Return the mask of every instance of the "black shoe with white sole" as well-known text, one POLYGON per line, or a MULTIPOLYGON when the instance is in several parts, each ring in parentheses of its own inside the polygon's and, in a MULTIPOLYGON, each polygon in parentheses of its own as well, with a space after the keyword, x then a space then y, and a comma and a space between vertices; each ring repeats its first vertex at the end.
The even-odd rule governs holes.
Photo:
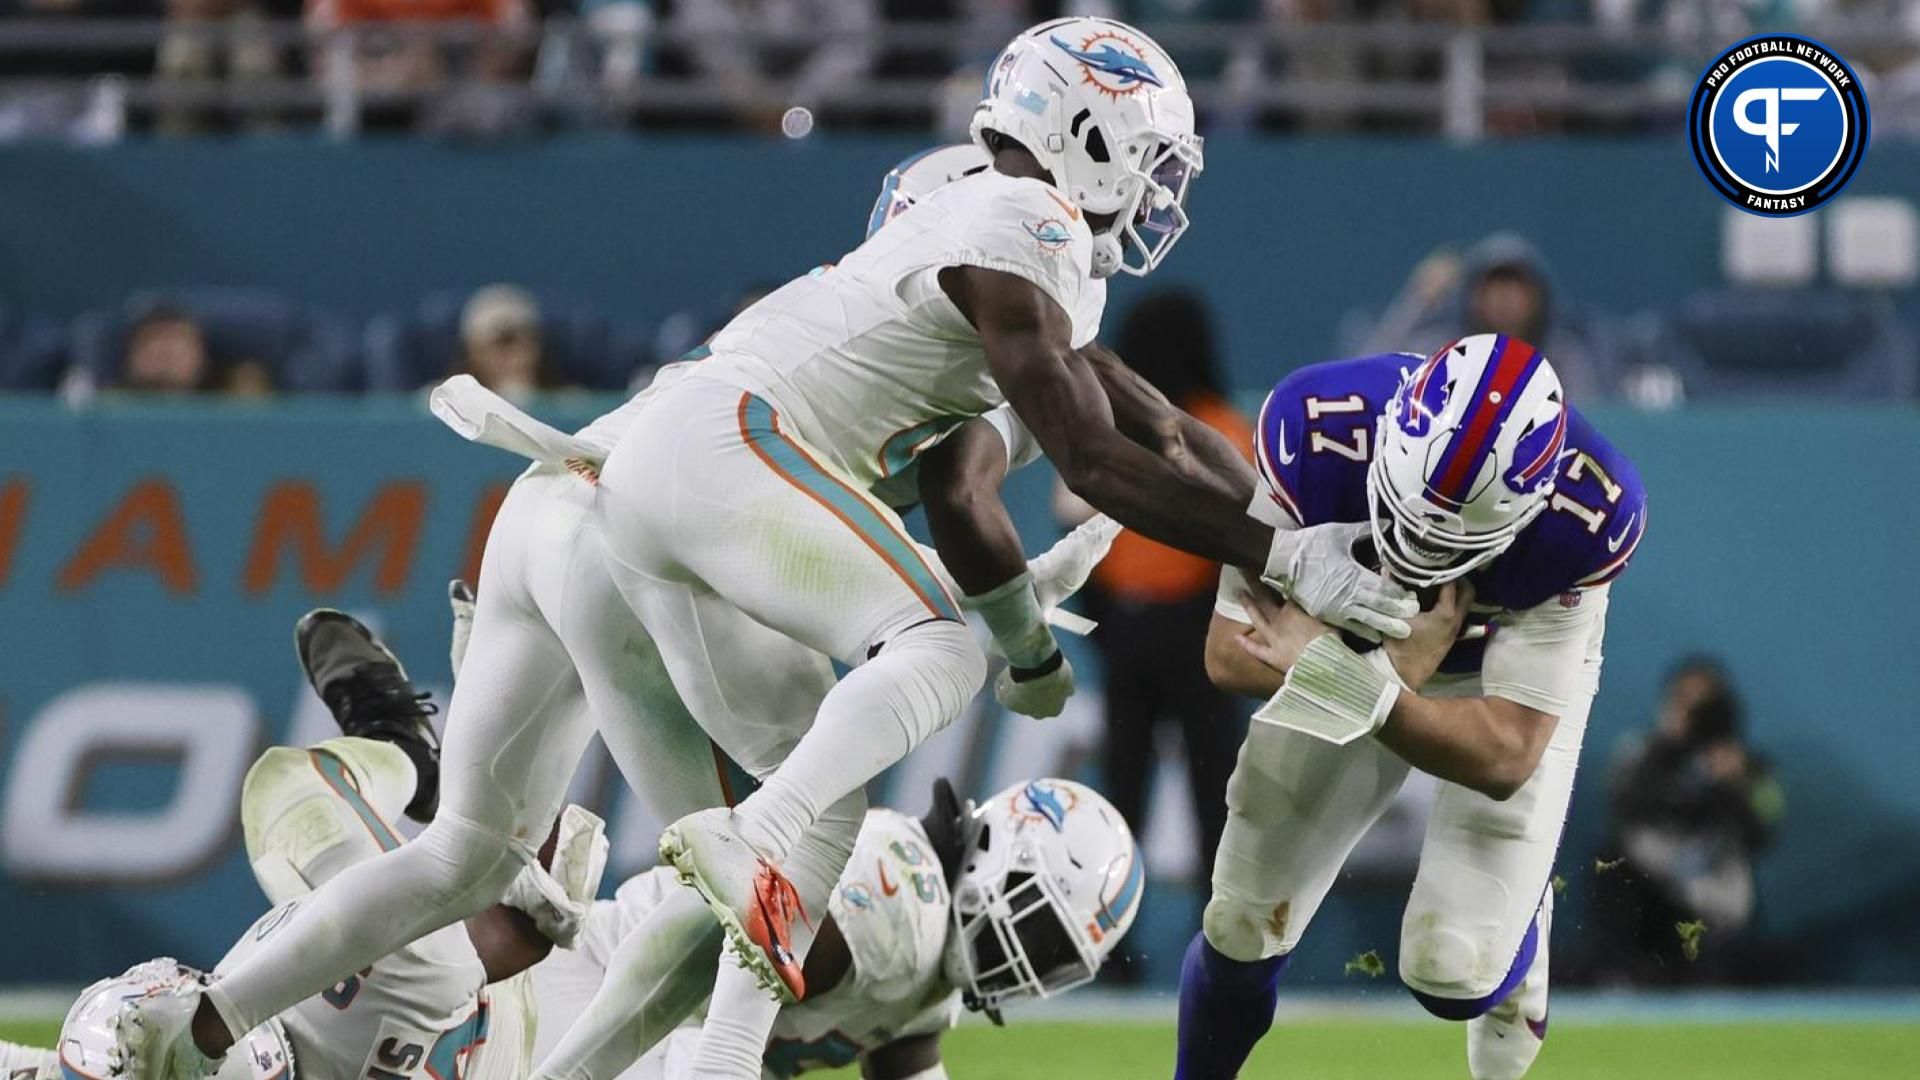
POLYGON ((388 742, 405 752, 417 771, 415 796, 405 809, 407 816, 422 823, 431 821, 437 809, 440 745, 430 719, 438 711, 427 693, 415 689, 398 659, 363 623, 342 612, 321 607, 303 616, 296 627, 296 649, 311 684, 346 735, 388 742))

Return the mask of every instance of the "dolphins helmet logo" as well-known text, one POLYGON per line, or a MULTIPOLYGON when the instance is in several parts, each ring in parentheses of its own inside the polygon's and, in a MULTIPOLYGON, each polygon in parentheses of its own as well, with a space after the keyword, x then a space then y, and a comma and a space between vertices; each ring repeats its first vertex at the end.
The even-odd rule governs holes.
POLYGON ((1064 831, 1065 817, 1077 802, 1077 797, 1071 790, 1063 791, 1043 781, 1035 781, 1027 784, 1013 796, 1011 810, 1016 819, 1022 823, 1044 821, 1057 832, 1064 831))
POLYGON ((1141 46, 1126 36, 1110 31, 1101 31, 1088 36, 1077 49, 1055 36, 1050 38, 1052 43, 1080 63, 1084 81, 1115 100, 1137 93, 1145 87, 1163 88, 1165 84, 1148 63, 1141 46))

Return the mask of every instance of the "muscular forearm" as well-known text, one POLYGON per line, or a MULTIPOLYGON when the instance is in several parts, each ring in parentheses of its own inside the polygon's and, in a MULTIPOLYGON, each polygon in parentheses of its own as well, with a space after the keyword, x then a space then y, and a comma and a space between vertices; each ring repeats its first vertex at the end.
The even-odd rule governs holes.
POLYGON ((1377 737, 1411 765, 1438 778, 1471 788, 1503 801, 1519 789, 1535 771, 1556 722, 1553 717, 1503 701, 1486 698, 1435 699, 1403 690, 1377 737))
MULTIPOLYGON (((1231 498, 1240 498, 1244 492, 1249 503, 1258 481, 1257 474, 1233 442, 1224 435, 1183 411, 1180 415, 1181 448, 1196 465, 1198 474, 1222 483, 1222 493, 1231 498)), ((1243 509, 1248 502, 1241 502, 1243 509)))
POLYGON ((1007 451, 998 433, 982 420, 970 422, 922 457, 920 479, 922 504, 936 551, 958 585, 969 595, 982 595, 1027 571, 1025 555, 1019 534, 998 493, 1008 471, 1007 451))
POLYGON ((1242 489, 1237 477, 1223 476, 1192 459, 1176 464, 1108 429, 1092 439, 1093 444, 1079 449, 1071 466, 1061 465, 1062 478, 1072 491, 1122 524, 1151 539, 1221 562, 1260 571, 1272 542, 1272 529, 1246 514, 1253 492, 1250 476, 1242 489))

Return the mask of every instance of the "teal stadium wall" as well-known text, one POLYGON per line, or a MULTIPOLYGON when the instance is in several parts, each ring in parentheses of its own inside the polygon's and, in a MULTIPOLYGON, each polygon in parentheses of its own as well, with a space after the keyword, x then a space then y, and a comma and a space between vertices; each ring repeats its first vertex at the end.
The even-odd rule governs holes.
MULTIPOLYGON (((490 493, 515 472, 507 456, 462 445, 410 400, 63 409, 47 401, 0 400, 0 920, 29 930, 0 951, 0 983, 82 981, 162 951, 207 965, 259 907, 234 827, 235 770, 270 740, 311 738, 326 726, 291 661, 291 622, 312 604, 342 605, 377 619, 425 683, 446 686, 444 580, 468 566, 490 493), (190 782, 167 762, 170 724, 197 730, 190 782), (77 731, 94 731, 114 753, 85 755, 77 731)), ((1791 976, 1856 983, 1913 983, 1920 968, 1912 898, 1920 894, 1919 667, 1910 659, 1920 521, 1911 470, 1920 457, 1920 417, 1910 409, 1793 404, 1649 414, 1594 409, 1599 424, 1638 461, 1652 494, 1651 533, 1614 599, 1603 685, 1560 869, 1570 882, 1559 941, 1577 949, 1603 821, 1602 765, 1614 742, 1650 717, 1662 671, 1677 654, 1702 647, 1726 655, 1749 701, 1753 739, 1778 762, 1790 808, 1780 847, 1763 861, 1761 930, 1791 976)), ((834 258, 855 239, 876 176, 910 144, 826 139, 799 146, 707 141, 586 141, 484 150, 418 144, 341 147, 294 142, 132 145, 104 152, 14 147, 0 153, 0 294, 19 307, 63 317, 155 284, 275 285, 353 317, 401 307, 428 290, 510 278, 648 319, 834 258)), ((1167 270, 1207 291, 1226 326, 1231 378, 1244 394, 1333 349, 1332 313, 1388 296, 1421 252, 1511 226, 1543 243, 1569 292, 1618 311, 1659 303, 1715 280, 1719 209, 1678 144, 1528 143, 1474 149, 1385 141, 1213 145, 1194 230, 1167 270)), ((1341 986, 1340 961, 1366 947, 1391 955, 1401 886, 1345 889, 1324 913, 1291 979, 1341 986)), ((1188 892, 1166 881, 1141 937, 1162 977, 1192 923, 1188 892)), ((1856 186, 1865 191, 1920 191, 1920 152, 1878 146, 1856 186)), ((1049 536, 1043 476, 1013 485, 1016 514, 1034 542, 1049 536)), ((623 823, 613 780, 600 775, 584 786, 623 823)), ((988 716, 986 745, 1017 738, 1025 723, 988 716)), ((902 778, 885 790, 917 809, 922 790, 902 778)), ((576 401, 555 418, 584 418, 594 405, 576 401)), ((966 780, 996 775, 971 756, 966 780)))

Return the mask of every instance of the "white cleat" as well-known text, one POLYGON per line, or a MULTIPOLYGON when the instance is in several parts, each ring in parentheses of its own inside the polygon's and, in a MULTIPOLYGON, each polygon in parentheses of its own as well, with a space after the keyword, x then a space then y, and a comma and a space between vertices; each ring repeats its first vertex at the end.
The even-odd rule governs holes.
POLYGON ((208 1059, 193 1042, 190 1025, 203 995, 194 987, 182 987, 157 991, 127 1000, 113 1020, 114 1047, 108 1061, 108 1075, 116 1080, 203 1080, 217 1071, 222 1059, 208 1059))
POLYGON ((1497 1007, 1467 1023, 1467 1054, 1472 1080, 1518 1080, 1525 1076, 1542 1049, 1548 1026, 1549 948, 1553 895, 1548 889, 1536 917, 1538 924, 1538 946, 1532 965, 1520 984, 1497 1007))
POLYGON ((695 887, 719 921, 741 965, 755 975, 759 985, 786 1005, 800 1000, 806 992, 800 963, 791 946, 791 926, 795 919, 807 919, 796 890, 780 871, 756 852, 737 830, 732 810, 724 807, 698 811, 683 818, 663 830, 659 847, 661 859, 675 868, 682 883, 695 887))

